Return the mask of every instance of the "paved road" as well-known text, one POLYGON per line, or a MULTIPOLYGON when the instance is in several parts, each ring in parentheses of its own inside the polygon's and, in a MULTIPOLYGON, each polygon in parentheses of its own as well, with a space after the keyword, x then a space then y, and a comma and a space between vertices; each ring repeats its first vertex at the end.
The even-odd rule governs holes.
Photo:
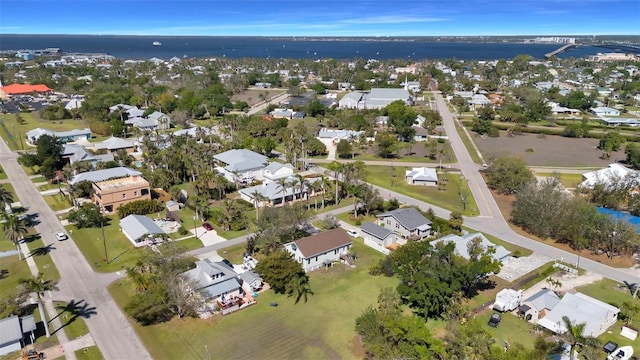
MULTIPOLYGON (((495 236, 513 244, 527 248, 533 251, 552 258, 561 259, 568 263, 575 264, 580 263, 580 267, 600 274, 608 278, 620 281, 640 282, 640 274, 639 270, 613 268, 588 259, 580 258, 576 255, 528 238, 513 231, 505 220, 485 182, 479 174, 477 165, 473 163, 455 127, 454 118, 440 93, 434 93, 438 109, 443 118, 444 126, 458 161, 458 166, 468 181, 469 186, 478 206, 481 215, 477 217, 465 217, 464 224, 475 229, 495 236)), ((450 212, 407 197, 398 198, 398 200, 424 208, 432 207, 438 216, 448 218, 450 212)))
MULTIPOLYGON (((380 166, 394 166, 417 167, 429 167, 436 168, 440 165, 438 163, 420 162, 414 162, 394 161, 391 159, 387 160, 364 160, 365 165, 380 166)), ((351 159, 311 159, 307 161, 310 163, 324 164, 331 163, 334 161, 341 163, 349 163, 355 161, 351 159)), ((449 166, 456 167, 456 163, 442 163, 443 167, 447 167, 449 166)))
MULTIPOLYGON (((87 325, 105 359, 121 360, 126 359, 151 359, 150 355, 145 348, 133 328, 108 292, 106 286, 118 276, 117 274, 98 274, 93 271, 74 242, 70 240, 61 242, 56 241, 54 234, 63 228, 55 214, 49 207, 29 178, 17 162, 17 155, 12 153, 4 141, 0 140, 0 163, 11 181, 17 195, 29 214, 38 214, 39 223, 35 229, 40 233, 45 245, 53 244, 55 248, 50 254, 61 276, 58 286, 61 290, 53 293, 53 298, 65 301, 73 299, 86 301, 88 305, 96 308, 97 314, 85 319, 87 325)), ((80 241, 90 241, 94 239, 76 239, 80 241)))

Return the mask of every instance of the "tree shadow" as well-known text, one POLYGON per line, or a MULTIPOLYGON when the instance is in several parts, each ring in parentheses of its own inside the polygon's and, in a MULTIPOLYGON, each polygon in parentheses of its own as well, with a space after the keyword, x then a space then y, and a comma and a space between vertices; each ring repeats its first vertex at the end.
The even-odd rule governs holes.
POLYGON ((54 334, 61 329, 69 325, 74 322, 79 318, 88 319, 93 315, 97 315, 96 307, 91 306, 83 300, 76 301, 72 300, 64 305, 59 305, 55 308, 60 311, 56 316, 49 321, 50 322, 59 317, 62 316, 66 321, 61 327, 55 330, 52 334, 54 334))
POLYGON ((56 247, 52 244, 50 244, 45 246, 37 248, 31 251, 31 253, 28 257, 39 256, 44 256, 50 253, 51 251, 56 249, 56 247))
POLYGON ((640 287, 640 283, 632 283, 625 281, 623 281, 623 282, 625 286, 629 291, 630 295, 634 296, 633 295, 638 287, 640 287))
POLYGON ((7 278, 9 274, 9 271, 6 269, 0 269, 0 280, 7 278))
POLYGON ((39 233, 37 234, 30 234, 24 237, 23 240, 24 243, 30 243, 37 240, 41 239, 41 235, 39 233))

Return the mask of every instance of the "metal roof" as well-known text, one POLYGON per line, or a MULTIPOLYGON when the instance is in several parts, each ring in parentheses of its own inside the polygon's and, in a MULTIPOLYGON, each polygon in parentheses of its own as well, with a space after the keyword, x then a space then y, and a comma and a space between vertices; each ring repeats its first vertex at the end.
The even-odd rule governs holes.
POLYGON ((22 339, 23 335, 21 328, 20 321, 17 316, 13 316, 0 320, 0 344, 5 344, 14 342, 22 339))
POLYGON ((145 235, 150 234, 164 234, 164 231, 151 219, 145 216, 141 215, 132 214, 120 220, 120 225, 124 233, 133 241, 137 240, 145 235))
POLYGON ((115 178, 119 178, 131 176, 139 176, 143 174, 136 170, 130 168, 122 167, 117 167, 115 168, 105 169, 93 171, 86 172, 78 174, 72 178, 69 182, 70 185, 73 185, 79 182, 84 181, 98 182, 107 180, 115 178))

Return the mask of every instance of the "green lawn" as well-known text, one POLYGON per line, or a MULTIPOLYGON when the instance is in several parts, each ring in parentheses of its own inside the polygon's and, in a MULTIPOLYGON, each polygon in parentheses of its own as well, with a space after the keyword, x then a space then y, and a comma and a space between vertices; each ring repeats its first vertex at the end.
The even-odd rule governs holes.
MULTIPOLYGON (((482 164, 482 160, 478 154, 473 144, 473 140, 468 136, 464 129, 460 126, 458 122, 455 122, 456 131, 457 131, 467 151, 474 162, 478 164, 482 164)), ((472 133, 468 134, 472 136, 472 133)))
MULTIPOLYGON (((439 163, 441 159, 432 159, 427 156, 423 156, 407 155, 409 148, 403 148, 398 151, 398 156, 392 160, 395 162, 414 162, 435 163, 439 163)), ((443 148, 444 152, 444 156, 441 163, 452 163, 458 161, 449 142, 447 141, 441 144, 438 144, 438 148, 443 148)), ((378 154, 366 153, 360 153, 356 152, 356 156, 352 160, 373 161, 391 161, 391 159, 382 157, 378 154)), ((427 144, 423 142, 417 142, 411 146, 411 151, 415 153, 424 153, 423 147, 427 144)), ((400 145, 408 145, 408 143, 400 143, 400 145)))
POLYGON ((194 237, 192 237, 187 239, 176 242, 181 249, 185 252, 203 247, 202 241, 194 237))
POLYGON ((560 181, 565 188, 576 188, 583 180, 582 174, 557 173, 556 174, 541 172, 536 172, 535 175, 542 177, 550 177, 554 175, 558 175, 560 181))
POLYGON ((243 259, 242 254, 246 252, 246 244, 240 244, 225 248, 217 253, 221 256, 234 264, 243 264, 243 259))
POLYGON ((40 183, 45 182, 48 180, 43 176, 38 176, 30 179, 34 183, 40 183))
POLYGON ((59 120, 53 121, 40 119, 38 113, 20 113, 21 117, 25 120, 23 124, 19 124, 15 119, 15 115, 11 114, 3 114, 2 118, 2 122, 4 126, 0 126, 0 135, 7 143, 11 150, 24 150, 32 148, 26 142, 26 133, 31 130, 39 127, 50 130, 57 131, 65 131, 75 129, 82 129, 88 127, 83 121, 70 119, 66 120, 59 120))
POLYGON ((38 235, 34 235, 34 239, 26 243, 32 254, 32 258, 33 258, 40 272, 43 273, 45 278, 54 282, 59 280, 60 276, 58 271, 50 255, 49 256, 49 251, 55 251, 55 244, 46 248, 43 241, 38 235))
MULTIPOLYGON (((79 314, 74 314, 74 310, 65 308, 70 305, 72 306, 75 304, 70 304, 63 302, 54 302, 56 309, 57 315, 59 318, 63 328, 69 340, 74 340, 89 333, 88 327, 86 325, 82 316, 76 316, 79 314)), ((82 309, 83 302, 73 307, 76 309, 82 309)), ((92 309, 92 307, 88 305, 88 309, 92 309)), ((89 314, 86 316, 90 316, 94 314, 89 314)))
POLYGON ((4 180, 9 178, 8 177, 6 173, 2 167, 0 165, 0 180, 4 180))
MULTIPOLYGON (((395 175, 394 186, 391 188, 391 172, 390 167, 384 166, 367 166, 367 181, 373 184, 428 203, 453 211, 459 211, 465 215, 470 216, 478 215, 477 206, 465 181, 462 181, 462 187, 468 195, 468 203, 465 210, 459 198, 459 190, 461 182, 459 174, 446 174, 448 180, 444 191, 440 190, 436 186, 430 187, 431 186, 409 185, 405 180, 405 172, 408 168, 396 165, 393 174, 395 175)), ((443 175, 439 173, 439 178, 443 175)))
POLYGON ((54 194, 56 195, 51 195, 43 196, 43 197, 45 201, 50 207, 53 211, 58 211, 67 209, 73 206, 68 199, 69 198, 60 194, 54 194))
POLYGON ((104 359, 100 351, 97 346, 92 346, 90 347, 75 351, 75 355, 78 360, 99 360, 104 359))
POLYGON ((105 262, 105 252, 102 232, 100 228, 87 228, 79 229, 74 225, 68 225, 66 229, 74 240, 86 259, 95 271, 100 272, 111 272, 120 270, 127 267, 133 266, 140 255, 141 250, 134 247, 132 243, 128 240, 120 230, 119 221, 117 217, 110 217, 110 224, 104 227, 108 258, 109 262, 105 262))
POLYGON ((527 348, 532 348, 535 340, 535 336, 533 333, 534 328, 530 323, 510 313, 502 313, 500 325, 494 328, 487 325, 490 316, 494 313, 491 309, 487 309, 476 315, 476 320, 480 322, 488 333, 492 336, 497 346, 505 346, 505 341, 512 345, 518 343, 527 348))
MULTIPOLYGON (((308 302, 295 305, 292 299, 269 291, 259 295, 257 305, 226 316, 217 316, 207 320, 195 319, 173 320, 168 323, 144 327, 135 324, 136 330, 154 359, 205 358, 205 345, 213 357, 222 359, 239 358, 281 359, 304 358, 320 359, 324 358, 361 359, 364 355, 358 344, 358 339, 354 329, 354 320, 367 307, 376 303, 380 288, 396 286, 397 282, 395 278, 375 277, 368 274, 368 267, 384 256, 363 245, 361 241, 355 240, 353 249, 358 255, 357 267, 353 269, 340 265, 331 268, 310 273, 310 284, 315 294, 310 297, 308 302), (270 307, 270 302, 277 302, 279 307, 270 307)), ((131 284, 125 278, 110 286, 110 292, 122 307, 132 294, 131 284)))
POLYGON ((28 266, 25 260, 19 260, 17 254, 12 256, 0 257, 0 294, 17 293, 20 280, 31 276, 28 266))
MULTIPOLYGON (((609 304, 620 307, 623 302, 628 301, 635 303, 637 305, 638 300, 633 299, 627 287, 623 284, 607 279, 606 279, 587 285, 576 288, 576 291, 581 292, 592 297, 609 304)), ((620 335, 623 324, 623 320, 619 320, 606 332, 597 338, 604 344, 608 341, 614 341, 620 346, 637 346, 639 340, 633 341, 620 335)), ((636 329, 640 329, 640 316, 637 315, 630 326, 636 329)))

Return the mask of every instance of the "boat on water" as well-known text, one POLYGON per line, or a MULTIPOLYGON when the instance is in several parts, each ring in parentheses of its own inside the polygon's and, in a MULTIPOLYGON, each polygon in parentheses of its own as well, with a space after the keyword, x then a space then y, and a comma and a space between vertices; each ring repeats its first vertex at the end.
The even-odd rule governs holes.
POLYGON ((154 41, 153 44, 155 46, 161 46, 162 44, 162 43, 158 41, 154 41))

